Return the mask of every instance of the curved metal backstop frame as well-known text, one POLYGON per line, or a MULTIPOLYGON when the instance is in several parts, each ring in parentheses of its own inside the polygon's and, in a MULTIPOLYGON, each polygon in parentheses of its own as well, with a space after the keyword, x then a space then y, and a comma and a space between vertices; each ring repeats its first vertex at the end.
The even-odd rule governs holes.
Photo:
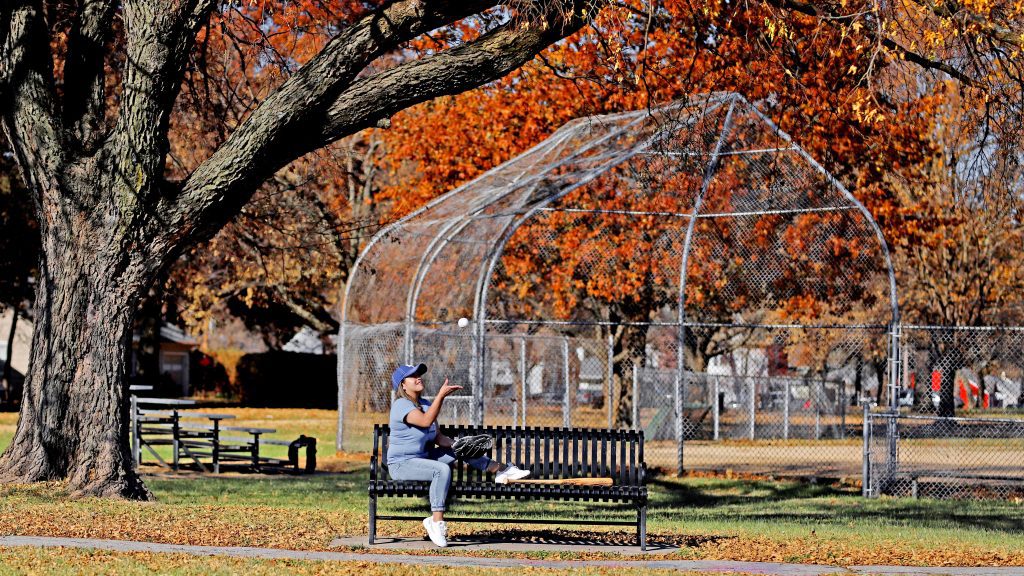
MULTIPOLYGON (((865 207, 762 112, 738 94, 719 93, 688 98, 657 109, 580 119, 570 122, 540 144, 380 230, 355 262, 345 289, 338 353, 338 449, 358 448, 361 442, 345 437, 354 413, 380 413, 389 399, 388 375, 395 362, 412 363, 426 353, 447 355, 443 363, 470 382, 463 417, 478 425, 487 420, 488 381, 496 380, 489 341, 516 339, 525 350, 527 338, 561 338, 564 381, 563 416, 571 411, 569 332, 591 326, 607 331, 609 341, 605 374, 611 424, 614 327, 639 325, 674 329, 676 341, 672 408, 676 469, 682 471, 685 430, 684 406, 688 379, 694 377, 684 353, 691 334, 714 324, 744 326, 744 309, 727 305, 712 318, 694 295, 715 274, 698 271, 700 278, 691 282, 694 247, 716 231, 723 236, 700 245, 701 256, 728 253, 738 261, 750 260, 752 271, 713 279, 726 286, 718 300, 751 300, 762 330, 850 328, 889 332, 887 386, 895 386, 899 313, 892 263, 882 233, 865 207), (521 277, 511 283, 509 243, 532 227, 542 240, 534 252, 558 253, 567 228, 601 229, 586 218, 686 221, 682 239, 675 237, 682 227, 645 228, 644 246, 661 243, 666 256, 678 256, 674 287, 669 280, 646 281, 661 293, 674 293, 674 301, 650 306, 646 320, 601 318, 594 314, 553 313, 551 305, 519 308, 515 295, 531 292, 521 277), (775 321, 790 303, 812 292, 818 300, 829 300, 826 312, 786 324, 775 321), (762 274, 768 260, 799 260, 804 256, 782 244, 788 242, 803 245, 810 256, 762 274), (844 265, 858 278, 854 297, 834 279, 844 265), (670 209, 638 208, 625 199, 623 190, 670 209), (793 275, 809 262, 822 289, 793 275), (453 328, 460 316, 472 319, 469 336, 453 328), (754 286, 741 295, 730 293, 730 284, 754 286), (790 238, 802 231, 814 238, 802 244, 790 238), (760 226, 754 240, 735 239, 760 226), (583 220, 570 226, 563 219, 577 216, 583 220)), ((517 372, 522 385, 512 403, 525 424, 528 398, 525 352, 520 352, 517 372)), ((633 349, 631 380, 639 383, 647 352, 633 349)), ((577 285, 601 275, 584 266, 577 285)), ((618 236, 608 235, 599 246, 615 248, 618 236)), ((542 275, 535 283, 538 292, 551 291, 542 275)), ((661 262, 647 275, 663 279, 661 262)), ((715 438, 718 434, 719 399, 715 399, 715 438)), ((574 368, 581 379, 583 354, 574 368)))

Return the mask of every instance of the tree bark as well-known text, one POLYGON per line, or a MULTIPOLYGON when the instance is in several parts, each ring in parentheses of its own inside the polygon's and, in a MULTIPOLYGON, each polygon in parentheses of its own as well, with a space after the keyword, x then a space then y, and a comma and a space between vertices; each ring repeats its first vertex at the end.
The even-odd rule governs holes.
POLYGON ((0 480, 20 482, 67 479, 71 494, 146 499, 151 495, 133 470, 128 441, 128 422, 123 383, 131 331, 131 319, 142 289, 139 275, 120 266, 83 246, 58 245, 50 234, 41 259, 37 290, 30 366, 24 385, 21 414, 13 441, 0 458, 0 480))

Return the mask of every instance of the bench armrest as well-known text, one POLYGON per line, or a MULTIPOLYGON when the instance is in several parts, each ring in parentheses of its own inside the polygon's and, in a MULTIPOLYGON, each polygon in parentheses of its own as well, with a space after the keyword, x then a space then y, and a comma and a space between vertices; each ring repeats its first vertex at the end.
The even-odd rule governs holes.
POLYGON ((377 478, 377 455, 372 455, 370 459, 370 474, 369 478, 371 483, 375 482, 377 478))

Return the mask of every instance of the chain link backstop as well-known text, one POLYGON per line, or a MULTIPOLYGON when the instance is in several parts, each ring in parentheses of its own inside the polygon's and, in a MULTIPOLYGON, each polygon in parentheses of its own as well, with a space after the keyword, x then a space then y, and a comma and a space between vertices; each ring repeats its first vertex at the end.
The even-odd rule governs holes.
POLYGON ((730 470, 755 474, 854 477, 864 474, 883 492, 898 485, 903 421, 861 409, 858 398, 873 398, 883 412, 919 410, 934 398, 921 387, 936 376, 917 366, 934 366, 949 383, 971 365, 991 398, 1020 380, 1019 365, 984 356, 1012 354, 1012 341, 967 344, 966 337, 900 327, 893 269, 879 230, 863 206, 759 110, 737 94, 711 94, 650 110, 574 120, 532 149, 391 224, 371 240, 353 268, 345 293, 339 349, 339 450, 366 450, 373 423, 385 421, 391 398, 389 376, 396 363, 427 363, 427 396, 447 378, 465 388, 445 401, 442 422, 505 425, 638 428, 645 431, 647 464, 669 470, 730 470), (876 481, 879 457, 890 476, 876 481))

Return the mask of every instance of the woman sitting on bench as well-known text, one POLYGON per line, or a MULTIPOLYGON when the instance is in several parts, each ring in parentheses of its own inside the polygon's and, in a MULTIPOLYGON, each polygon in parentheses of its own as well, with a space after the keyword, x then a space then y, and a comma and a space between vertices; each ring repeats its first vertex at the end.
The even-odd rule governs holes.
MULTIPOLYGON (((392 385, 397 394, 390 411, 390 433, 387 457, 388 474, 395 480, 430 481, 429 498, 432 514, 423 520, 423 524, 432 542, 441 548, 447 546, 444 516, 446 498, 451 482, 451 465, 456 461, 452 439, 439 432, 436 421, 445 397, 463 387, 449 384, 447 378, 432 403, 422 398, 424 386, 421 376, 428 370, 425 364, 398 366, 392 374, 392 385)), ((492 460, 486 456, 466 460, 468 465, 479 470, 498 474, 494 482, 503 483, 528 476, 528 471, 492 460)))

